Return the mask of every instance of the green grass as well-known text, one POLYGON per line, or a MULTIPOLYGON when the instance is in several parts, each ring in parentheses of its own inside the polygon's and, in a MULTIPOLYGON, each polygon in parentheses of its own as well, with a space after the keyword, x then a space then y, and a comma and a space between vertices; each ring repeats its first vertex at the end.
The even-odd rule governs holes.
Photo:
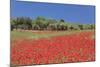
MULTIPOLYGON (((36 32, 34 33, 35 32, 25 31, 20 32, 22 31, 11 31, 11 40, 20 39, 18 38, 23 39, 34 39, 45 38, 49 38, 55 36, 67 35, 76 33, 81 32, 83 31, 61 31, 57 32, 57 31, 51 33, 47 32, 49 33, 45 33, 45 30, 44 33, 40 34, 36 32)), ((42 32, 43 32, 43 31, 42 30, 42 32)))

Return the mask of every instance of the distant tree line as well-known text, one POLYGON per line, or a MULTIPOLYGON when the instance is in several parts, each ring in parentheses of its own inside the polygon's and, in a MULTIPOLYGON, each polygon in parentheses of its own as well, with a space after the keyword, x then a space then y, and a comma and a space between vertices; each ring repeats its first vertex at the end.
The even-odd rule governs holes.
POLYGON ((15 18, 12 18, 11 21, 11 30, 17 29, 15 30, 19 29, 26 30, 53 30, 51 31, 55 30, 59 31, 62 30, 60 31, 67 30, 87 30, 92 29, 90 30, 95 29, 95 25, 93 24, 78 24, 68 23, 66 22, 62 19, 58 20, 52 19, 47 19, 43 17, 38 17, 35 19, 34 20, 28 17, 19 17, 15 18))

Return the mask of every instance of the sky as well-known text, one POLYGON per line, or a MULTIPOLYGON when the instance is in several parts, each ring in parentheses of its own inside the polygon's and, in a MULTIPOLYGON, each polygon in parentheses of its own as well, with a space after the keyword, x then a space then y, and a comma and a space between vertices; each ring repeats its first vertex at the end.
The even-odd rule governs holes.
POLYGON ((63 19, 67 22, 75 23, 88 24, 94 24, 95 22, 95 6, 86 5, 82 5, 68 4, 60 4, 54 3, 56 4, 52 3, 48 3, 32 2, 25 2, 13 0, 11 0, 11 18, 22 17, 29 17, 33 19, 34 19, 39 16, 50 19, 54 19, 58 20, 63 19))

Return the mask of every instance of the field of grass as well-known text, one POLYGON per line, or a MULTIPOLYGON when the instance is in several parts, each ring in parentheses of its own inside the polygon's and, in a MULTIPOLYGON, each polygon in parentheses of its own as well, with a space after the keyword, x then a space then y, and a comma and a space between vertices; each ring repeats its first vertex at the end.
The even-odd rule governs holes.
POLYGON ((73 34, 86 31, 92 31, 90 30, 86 30, 82 31, 78 30, 79 31, 11 31, 11 40, 22 39, 36 39, 45 38, 49 38, 54 36, 58 36, 67 35, 73 34))

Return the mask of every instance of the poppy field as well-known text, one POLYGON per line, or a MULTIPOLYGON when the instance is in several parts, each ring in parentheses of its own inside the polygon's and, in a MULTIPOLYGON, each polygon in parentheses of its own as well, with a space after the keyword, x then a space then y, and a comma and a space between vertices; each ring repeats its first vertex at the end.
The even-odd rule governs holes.
POLYGON ((48 64, 65 63, 82 62, 91 61, 95 61, 95 32, 92 30, 81 30, 79 31, 12 31, 11 34, 11 64, 14 65, 33 65, 48 64))
POLYGON ((10 53, 10 63, 11 67, 24 66, 36 65, 53 64, 69 63, 82 62, 86 62, 95 61, 95 6, 93 5, 70 4, 52 3, 33 2, 22 2, 14 0, 11 0, 10 11, 10 34, 11 38, 10 43, 11 48, 10 53))

